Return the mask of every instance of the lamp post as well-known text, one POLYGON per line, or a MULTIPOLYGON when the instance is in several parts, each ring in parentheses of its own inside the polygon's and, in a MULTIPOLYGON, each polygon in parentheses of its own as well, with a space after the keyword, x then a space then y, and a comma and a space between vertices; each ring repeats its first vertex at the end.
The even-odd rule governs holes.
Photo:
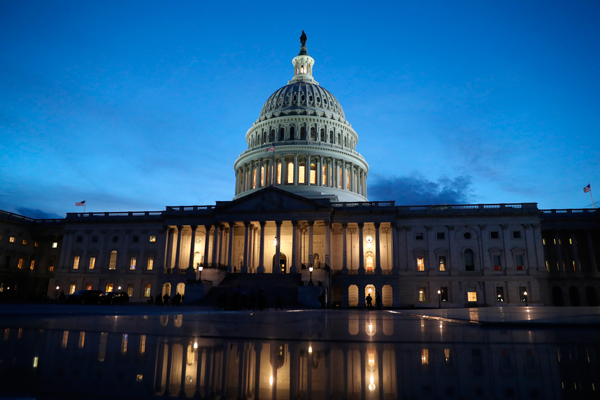
POLYGON ((55 289, 55 299, 58 299, 58 292, 60 288, 61 287, 57 285, 55 289))
POLYGON ((312 280, 313 267, 312 264, 309 268, 310 275, 310 279, 308 284, 309 286, 313 286, 314 284, 312 280))
POLYGON ((441 290, 439 290, 437 291, 438 295, 438 297, 439 307, 437 308, 441 308, 441 290))
POLYGON ((199 272, 199 275, 198 280, 201 281, 201 275, 203 268, 203 266, 199 263, 197 263, 197 268, 199 272))
POLYGON ((524 291, 523 293, 525 297, 526 307, 528 307, 528 295, 527 291, 524 291))

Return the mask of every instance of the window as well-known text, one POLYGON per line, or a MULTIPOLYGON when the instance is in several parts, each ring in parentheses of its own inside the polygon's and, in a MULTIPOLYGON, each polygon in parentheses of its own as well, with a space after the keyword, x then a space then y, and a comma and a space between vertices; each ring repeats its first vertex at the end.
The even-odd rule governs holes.
POLYGON ((519 271, 524 271, 524 259, 523 255, 516 255, 515 257, 516 269, 519 271))
POLYGON ((475 270, 474 259, 474 254, 472 250, 471 249, 467 249, 464 253, 464 259, 465 271, 473 271, 475 270))
POLYGON ((139 242, 139 236, 135 235, 132 238, 132 242, 136 243, 139 242))
POLYGON ((54 270, 54 266, 52 265, 51 264, 48 268, 49 273, 50 272, 53 272, 54 270))
POLYGON ((419 287, 418 292, 418 296, 419 302, 425 302, 426 300, 426 296, 425 287, 419 287))
POLYGON ((92 236, 91 240, 93 243, 97 243, 98 241, 98 236, 94 235, 95 236, 92 236))
POLYGON ((73 269, 76 270, 79 268, 80 256, 74 256, 73 265, 73 269))
POLYGON ((34 270, 35 264, 35 260, 31 260, 30 265, 30 270, 34 270))
POLYGON ((110 255, 109 266, 109 270, 114 270, 116 269, 117 255, 117 251, 115 250, 113 250, 110 255))
POLYGON ((27 239, 23 239, 22 241, 22 245, 27 245, 28 242, 27 239))
POLYGON ((52 248, 57 248, 58 246, 58 242, 53 242, 52 244, 52 248))
POLYGON ((90 257, 88 267, 88 269, 93 270, 95 266, 96 258, 97 257, 90 257))
POLYGON ((437 232, 436 235, 437 239, 440 240, 444 240, 445 238, 445 233, 443 232, 437 232))
POLYGON ((501 259, 500 255, 493 255, 492 260, 493 258, 494 271, 501 271, 501 259))
POLYGON ((470 291, 468 292, 467 293, 467 301, 470 302, 477 302, 477 292, 475 291, 470 291))
POLYGON ((82 236, 77 236, 76 238, 76 242, 79 243, 83 242, 82 241, 82 236))
POLYGON ((107 285, 106 283, 105 292, 108 292, 106 293, 111 292, 113 291, 113 283, 108 283, 107 285))
POLYGON ((151 294, 151 284, 146 284, 144 287, 144 296, 145 298, 149 298, 151 294))
POLYGON ((504 292, 503 287, 496 287, 496 302, 502 303, 505 301, 504 298, 504 292))
POLYGON ((521 231, 513 231, 513 239, 520 239, 521 237, 521 231))
POLYGON ((424 257, 417 257, 417 270, 420 271, 425 271, 424 257))
POLYGON ((439 271, 446 271, 446 256, 439 256, 439 271))
POLYGON ((19 258, 17 267, 18 269, 22 269, 23 265, 24 258, 23 260, 23 258, 19 258))
POLYGON ((73 294, 74 293, 76 289, 76 285, 74 284, 70 284, 69 289, 69 294, 73 294))
POLYGON ((36 247, 38 247, 38 242, 34 242, 34 247, 38 248, 36 247))
POLYGON ((9 236, 9 241, 10 243, 14 243, 15 241, 15 237, 11 236, 10 238, 9 236))
POLYGON ((298 183, 301 184, 305 184, 306 168, 304 164, 300 164, 302 165, 299 165, 298 179, 298 183))
POLYGON ((327 180, 327 169, 326 165, 323 165, 322 168, 322 184, 323 186, 327 186, 328 185, 327 180))
POLYGON ((149 271, 153 270, 153 257, 148 257, 147 262, 147 270, 149 271))
POLYGON ((133 293, 133 284, 128 284, 127 287, 127 293, 129 297, 132 297, 133 293))
POLYGON ((317 171, 316 166, 315 164, 310 164, 310 184, 316 184, 316 176, 317 171))
POLYGON ((287 179, 286 183, 289 184, 293 184, 294 182, 294 166, 293 162, 288 162, 287 167, 287 179))
POLYGON ((130 260, 130 270, 135 270, 136 268, 137 257, 131 257, 130 260))
POLYGON ((440 287, 440 300, 443 302, 448 302, 448 291, 447 287, 440 287))
POLYGON ((113 238, 112 236, 112 241, 113 243, 117 243, 119 239, 118 236, 114 236, 113 238))
POLYGON ((465 232, 463 235, 464 239, 469 240, 471 237, 471 233, 469 232, 465 232))
POLYGON ((86 290, 92 290, 92 283, 87 283, 86 286, 86 290))
POLYGON ((415 238, 417 240, 423 240, 424 238, 424 234, 422 233, 416 233, 415 238))
POLYGON ((490 234, 490 238, 493 239, 499 239, 499 231, 491 231, 490 234))
POLYGON ((351 181, 350 176, 350 171, 346 170, 346 190, 350 190, 350 185, 351 181))
POLYGON ((150 235, 149 240, 149 242, 153 243, 156 242, 156 236, 154 235, 150 235))

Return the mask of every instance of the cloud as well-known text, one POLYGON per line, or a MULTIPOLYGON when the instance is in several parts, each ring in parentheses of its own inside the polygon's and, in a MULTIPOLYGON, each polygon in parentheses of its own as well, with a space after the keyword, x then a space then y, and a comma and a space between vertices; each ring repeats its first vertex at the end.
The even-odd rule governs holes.
POLYGON ((424 205, 447 204, 460 204, 469 203, 474 198, 471 187, 471 177, 460 175, 453 178, 442 176, 435 181, 431 181, 417 173, 411 176, 391 177, 376 177, 373 183, 369 183, 369 199, 375 201, 395 200, 397 205, 424 205))
POLYGON ((37 219, 59 219, 64 218, 59 215, 51 212, 46 212, 42 210, 23 207, 17 207, 16 209, 19 214, 32 218, 37 219))

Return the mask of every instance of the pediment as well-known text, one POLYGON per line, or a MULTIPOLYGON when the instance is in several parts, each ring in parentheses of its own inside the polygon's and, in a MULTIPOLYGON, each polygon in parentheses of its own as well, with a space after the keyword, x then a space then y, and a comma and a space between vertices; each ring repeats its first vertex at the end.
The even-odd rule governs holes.
POLYGON ((230 202, 222 207, 216 212, 239 213, 247 213, 294 212, 326 210, 331 208, 319 202, 273 187, 268 187, 261 190, 230 202))

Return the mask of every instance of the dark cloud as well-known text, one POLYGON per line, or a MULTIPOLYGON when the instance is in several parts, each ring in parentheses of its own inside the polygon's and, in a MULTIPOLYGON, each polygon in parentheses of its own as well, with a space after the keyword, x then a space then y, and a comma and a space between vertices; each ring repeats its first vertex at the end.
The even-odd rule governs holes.
POLYGON ((39 209, 34 209, 23 207, 17 207, 16 209, 19 214, 32 218, 37 219, 54 219, 63 218, 65 217, 51 212, 46 212, 39 209))
POLYGON ((431 181, 420 175, 412 175, 414 176, 392 177, 381 177, 375 178, 374 182, 369 184, 368 198, 373 201, 378 201, 395 200, 397 205, 425 205, 448 204, 461 204, 468 203, 473 200, 470 176, 459 176, 452 178, 444 176, 440 177, 437 181, 431 181))

